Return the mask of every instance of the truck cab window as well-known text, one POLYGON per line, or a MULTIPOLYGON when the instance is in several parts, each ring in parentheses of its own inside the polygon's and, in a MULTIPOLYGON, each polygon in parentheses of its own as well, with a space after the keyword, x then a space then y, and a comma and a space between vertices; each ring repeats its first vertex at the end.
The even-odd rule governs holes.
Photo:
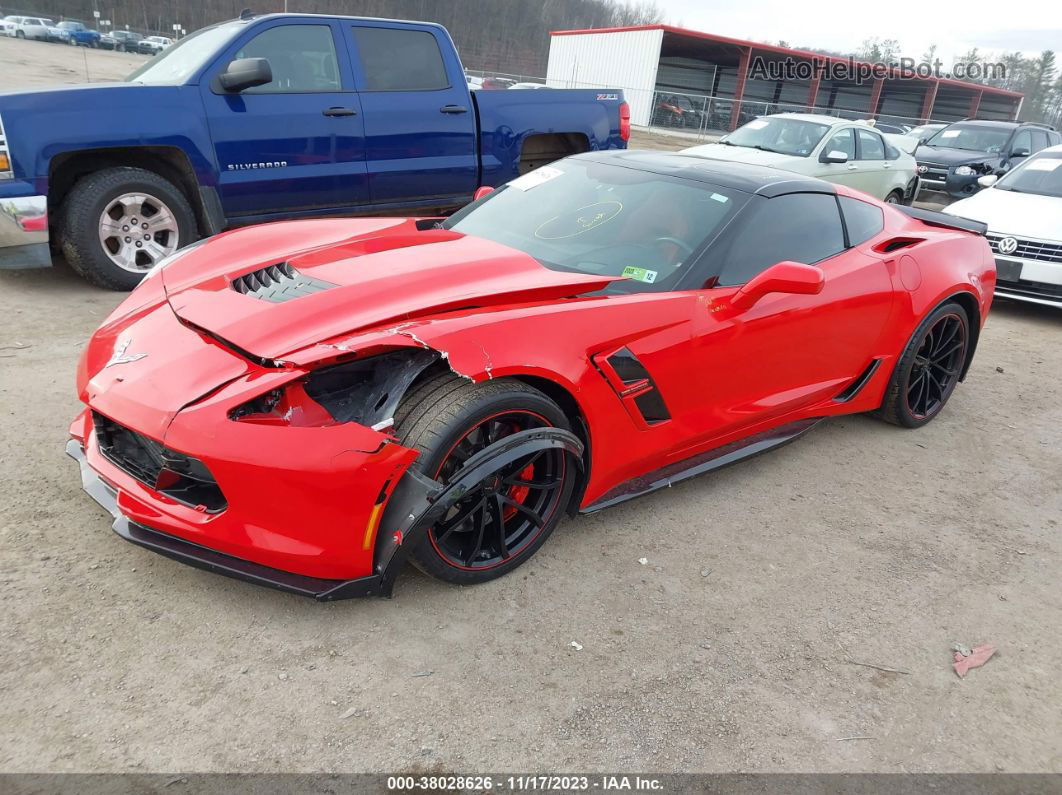
POLYGON ((425 91, 445 89, 450 85, 437 41, 430 32, 413 30, 356 26, 352 28, 365 83, 365 91, 425 91))
POLYGON ((247 89, 242 93, 282 93, 333 92, 341 90, 337 60, 331 27, 324 25, 284 25, 271 28, 256 36, 236 53, 235 58, 263 58, 268 59, 274 79, 268 84, 247 89))

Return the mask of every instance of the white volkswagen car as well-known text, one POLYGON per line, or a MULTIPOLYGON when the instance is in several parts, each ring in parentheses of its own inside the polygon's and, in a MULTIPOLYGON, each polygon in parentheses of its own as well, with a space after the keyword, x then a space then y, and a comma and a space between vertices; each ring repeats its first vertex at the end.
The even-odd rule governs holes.
POLYGON ((785 113, 756 118, 715 143, 684 149, 683 153, 706 158, 757 164, 795 172, 854 188, 886 202, 909 204, 918 193, 917 163, 912 156, 891 143, 868 123, 841 119, 825 115, 785 113))
POLYGON ((988 239, 995 254, 997 270, 996 295, 1021 301, 1062 307, 1062 144, 1041 150, 1000 178, 995 175, 982 176, 978 181, 984 189, 970 197, 949 205, 943 212, 987 223, 988 239))

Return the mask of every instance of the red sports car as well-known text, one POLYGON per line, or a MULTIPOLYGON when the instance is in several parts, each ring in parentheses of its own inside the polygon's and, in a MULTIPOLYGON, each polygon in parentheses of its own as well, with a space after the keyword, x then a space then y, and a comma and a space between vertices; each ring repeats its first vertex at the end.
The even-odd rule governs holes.
POLYGON ((307 220, 230 231, 182 250, 158 266, 96 332, 79 362, 78 389, 86 408, 72 425, 68 453, 80 461, 84 488, 115 515, 114 529, 124 538, 193 565, 324 600, 389 592, 404 559, 451 583, 479 583, 507 573, 531 557, 566 513, 591 512, 790 441, 826 417, 870 411, 899 426, 917 428, 937 415, 967 372, 993 296, 994 260, 979 223, 883 203, 842 187, 776 170, 670 154, 614 152, 581 154, 526 174, 446 219, 307 220))

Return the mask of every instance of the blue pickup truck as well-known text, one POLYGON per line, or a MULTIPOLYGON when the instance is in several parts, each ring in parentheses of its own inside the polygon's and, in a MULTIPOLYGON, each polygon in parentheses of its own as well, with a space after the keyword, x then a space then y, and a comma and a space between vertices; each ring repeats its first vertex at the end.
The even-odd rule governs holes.
POLYGON ((576 152, 627 147, 630 114, 619 90, 469 91, 454 44, 445 29, 435 24, 345 17, 282 14, 245 16, 197 31, 156 56, 122 82, 0 94, 0 267, 49 266, 50 248, 60 248, 72 267, 95 285, 131 290, 152 266, 178 248, 233 226, 297 217, 372 214, 443 214, 468 202, 479 186, 496 186, 534 168, 576 152))

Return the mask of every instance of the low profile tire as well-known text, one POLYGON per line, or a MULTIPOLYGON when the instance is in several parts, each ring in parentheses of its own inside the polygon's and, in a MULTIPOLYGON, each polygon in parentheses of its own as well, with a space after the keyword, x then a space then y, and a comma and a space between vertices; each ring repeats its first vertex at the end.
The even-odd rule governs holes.
MULTIPOLYGON (((425 573, 451 583, 467 585, 485 582, 504 575, 526 562, 548 538, 562 517, 575 483, 575 465, 567 453, 553 449, 530 455, 489 476, 457 503, 432 527, 411 554, 412 562, 425 573)), ((476 385, 448 373, 428 380, 412 391, 395 414, 395 431, 404 444, 421 452, 416 466, 426 474, 445 483, 470 456, 507 435, 529 428, 551 426, 569 430, 571 425, 562 410, 544 394, 520 382, 507 378, 476 385)))
POLYGON ((62 206, 59 236, 63 253, 73 269, 95 285, 113 290, 132 290, 158 261, 196 240, 198 236, 194 213, 183 193, 169 181, 153 172, 136 168, 121 167, 102 170, 80 179, 69 192, 62 206))
POLYGON ((895 204, 903 204, 904 200, 904 193, 898 189, 891 192, 886 196, 885 201, 886 203, 895 204))
POLYGON ((902 427, 917 428, 929 423, 943 408, 957 385, 969 343, 969 320, 965 311, 957 302, 947 302, 936 309, 921 322, 908 343, 894 370, 879 414, 884 420, 902 427))

